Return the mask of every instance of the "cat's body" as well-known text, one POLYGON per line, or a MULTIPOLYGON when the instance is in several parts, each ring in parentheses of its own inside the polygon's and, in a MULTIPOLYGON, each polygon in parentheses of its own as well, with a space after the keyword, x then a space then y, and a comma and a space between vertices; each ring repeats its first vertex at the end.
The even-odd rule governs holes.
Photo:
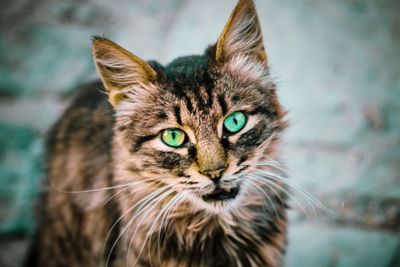
POLYGON ((283 119, 284 113, 277 100, 274 85, 270 79, 257 18, 252 1, 242 0, 235 10, 217 44, 208 48, 204 55, 180 58, 164 67, 155 62, 145 62, 106 39, 98 38, 94 39, 94 57, 105 88, 98 81, 80 90, 73 103, 50 133, 48 141, 48 171, 50 184, 43 198, 35 247, 30 258, 30 266, 78 266, 181 266, 203 267, 232 266, 280 266, 286 244, 286 190, 275 174, 281 169, 276 165, 279 149, 279 135, 286 125, 283 119), (105 94, 99 91, 108 91, 108 101, 105 94), (237 128, 241 119, 245 123, 237 128))

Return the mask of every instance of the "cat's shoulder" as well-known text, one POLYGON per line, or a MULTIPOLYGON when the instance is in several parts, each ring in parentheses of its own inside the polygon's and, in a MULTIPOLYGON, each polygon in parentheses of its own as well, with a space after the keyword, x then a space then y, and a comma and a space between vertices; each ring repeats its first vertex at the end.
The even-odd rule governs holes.
POLYGON ((70 144, 80 145, 94 143, 100 143, 107 140, 107 144, 111 139, 112 131, 112 127, 114 123, 113 109, 109 103, 105 90, 99 79, 82 85, 70 92, 68 97, 68 106, 63 114, 50 130, 47 137, 47 144, 50 151, 55 147, 63 147, 63 145, 70 144))

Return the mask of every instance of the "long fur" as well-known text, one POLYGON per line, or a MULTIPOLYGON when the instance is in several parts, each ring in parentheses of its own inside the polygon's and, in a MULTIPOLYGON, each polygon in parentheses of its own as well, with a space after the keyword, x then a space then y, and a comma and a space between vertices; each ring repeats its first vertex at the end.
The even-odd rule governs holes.
POLYGON ((288 196, 285 184, 286 178, 279 163, 279 146, 281 134, 286 126, 285 113, 277 98, 275 85, 271 79, 262 42, 261 32, 254 6, 251 0, 241 0, 236 8, 216 45, 209 47, 203 55, 178 58, 165 67, 155 61, 145 62, 107 39, 97 37, 93 43, 93 55, 102 83, 96 82, 79 89, 72 104, 49 133, 47 155, 49 186, 42 199, 38 228, 29 266, 144 266, 241 267, 254 266, 275 267, 281 265, 286 243, 286 204, 288 196), (225 118, 235 111, 243 111, 248 121, 238 133, 229 133, 223 126, 225 118), (184 145, 176 148, 166 145, 159 136, 164 129, 179 129, 186 134, 184 145), (222 191, 231 196, 224 200, 210 200, 210 196, 222 191), (107 91, 108 98, 98 91, 107 91))

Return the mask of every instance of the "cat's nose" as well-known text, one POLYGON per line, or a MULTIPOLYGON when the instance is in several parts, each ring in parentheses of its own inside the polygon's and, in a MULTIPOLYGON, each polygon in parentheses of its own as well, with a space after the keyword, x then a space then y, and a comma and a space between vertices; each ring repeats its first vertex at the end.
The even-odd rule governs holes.
POLYGON ((227 166, 227 165, 223 163, 219 163, 215 168, 211 169, 207 169, 202 171, 202 174, 206 175, 211 178, 214 182, 218 182, 221 178, 223 172, 226 170, 227 166))

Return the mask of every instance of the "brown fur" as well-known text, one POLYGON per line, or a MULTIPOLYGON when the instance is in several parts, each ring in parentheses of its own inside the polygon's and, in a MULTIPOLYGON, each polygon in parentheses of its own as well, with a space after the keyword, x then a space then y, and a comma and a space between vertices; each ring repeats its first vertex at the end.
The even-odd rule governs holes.
POLYGON ((284 112, 277 99, 274 83, 270 80, 266 54, 263 48, 260 27, 254 5, 251 0, 241 0, 231 16, 217 44, 208 48, 204 55, 179 58, 165 67, 153 61, 147 63, 107 39, 95 38, 93 44, 93 56, 104 87, 97 82, 80 89, 73 103, 48 135, 48 163, 49 187, 43 198, 35 244, 30 260, 35 259, 36 266, 191 266, 195 267, 230 266, 281 266, 286 241, 286 190, 281 182, 257 174, 264 170, 280 175, 280 167, 271 164, 278 160, 280 134, 285 127, 284 112), (236 110, 244 111, 248 119, 246 126, 237 134, 230 134, 222 127, 224 118, 236 110), (167 147, 160 139, 160 131, 170 128, 178 128, 185 132, 187 141, 181 148, 167 147), (218 186, 227 192, 237 188, 238 194, 228 200, 206 202, 203 197, 215 191, 218 186), (108 99, 99 91, 107 91, 108 99))

